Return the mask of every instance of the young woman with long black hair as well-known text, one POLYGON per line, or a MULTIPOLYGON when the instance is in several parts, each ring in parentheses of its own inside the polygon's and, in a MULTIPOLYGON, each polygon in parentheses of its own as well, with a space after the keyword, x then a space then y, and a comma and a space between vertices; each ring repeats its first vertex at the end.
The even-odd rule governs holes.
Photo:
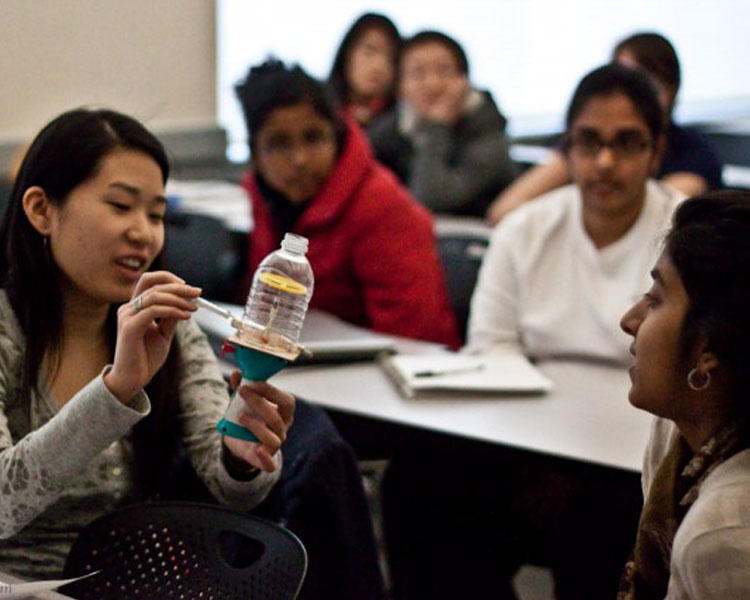
POLYGON ((216 499, 244 511, 261 503, 280 475, 280 446, 292 421, 295 398, 263 382, 240 388, 248 407, 242 421, 262 440, 256 444, 220 436, 215 427, 228 402, 227 390, 207 341, 190 317, 201 291, 167 271, 157 270, 164 241, 165 185, 169 170, 166 154, 158 140, 134 119, 112 111, 79 109, 62 114, 40 131, 25 155, 0 224, 0 460, 0 570, 27 577, 59 576, 69 547, 81 527, 125 501, 152 498, 171 493, 178 484, 169 478, 181 456, 188 455, 194 471, 216 499))

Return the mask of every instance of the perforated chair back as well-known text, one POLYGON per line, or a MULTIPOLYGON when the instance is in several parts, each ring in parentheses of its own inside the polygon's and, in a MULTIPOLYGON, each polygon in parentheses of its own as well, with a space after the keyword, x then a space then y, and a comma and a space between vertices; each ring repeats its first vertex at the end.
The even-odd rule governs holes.
POLYGON ((298 538, 286 529, 265 520, 216 505, 191 503, 159 503, 128 507, 100 518, 84 528, 71 548, 64 570, 64 577, 74 577, 100 570, 97 574, 64 587, 61 592, 81 600, 159 600, 170 599, 233 600, 238 599, 288 600, 296 597, 303 582, 307 566, 306 550, 298 538))
POLYGON ((9 201, 9 197, 12 190, 12 184, 4 178, 5 177, 0 176, 0 217, 9 201))

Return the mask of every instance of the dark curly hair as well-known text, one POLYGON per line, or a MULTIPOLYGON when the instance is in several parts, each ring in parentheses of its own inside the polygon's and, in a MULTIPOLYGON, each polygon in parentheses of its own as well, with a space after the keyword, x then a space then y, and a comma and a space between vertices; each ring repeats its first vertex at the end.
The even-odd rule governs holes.
POLYGON ((246 77, 234 87, 241 104, 246 124, 251 152, 254 152, 254 143, 258 133, 273 110, 306 102, 323 118, 332 123, 340 146, 346 130, 344 123, 338 114, 337 105, 324 85, 309 75, 297 64, 288 67, 281 60, 271 57, 262 63, 250 68, 246 77))

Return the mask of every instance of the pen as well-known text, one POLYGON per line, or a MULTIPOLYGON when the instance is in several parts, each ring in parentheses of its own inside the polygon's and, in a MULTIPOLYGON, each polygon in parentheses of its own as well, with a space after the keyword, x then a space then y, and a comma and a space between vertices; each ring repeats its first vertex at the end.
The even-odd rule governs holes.
POLYGON ((484 370, 484 364, 478 364, 469 366, 440 370, 429 370, 417 371, 412 375, 417 378, 434 377, 447 375, 460 374, 470 372, 484 370))

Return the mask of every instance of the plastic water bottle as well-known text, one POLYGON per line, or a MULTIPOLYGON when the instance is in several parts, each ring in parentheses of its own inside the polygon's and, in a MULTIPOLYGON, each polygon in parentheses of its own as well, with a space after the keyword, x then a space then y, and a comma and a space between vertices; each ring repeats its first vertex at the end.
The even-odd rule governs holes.
MULTIPOLYGON (((280 248, 268 255, 257 268, 242 318, 242 331, 237 333, 240 339, 247 335, 253 342, 253 348, 238 346, 235 350, 236 358, 243 376, 242 384, 260 380, 264 381, 285 366, 289 358, 288 353, 296 348, 313 288, 313 272, 305 255, 309 241, 302 236, 286 233, 280 248), (257 350, 258 346, 264 347, 262 351, 257 350)), ((258 441, 257 437, 240 423, 240 415, 244 409, 244 400, 235 392, 223 417, 215 427, 224 435, 254 442, 258 441)))
POLYGON ((244 311, 242 320, 245 325, 266 333, 266 338, 280 336, 292 344, 296 344, 299 338, 307 309, 313 290, 314 281, 312 269, 305 255, 308 247, 308 238, 287 232, 279 249, 266 256, 255 272, 251 288, 244 311))

